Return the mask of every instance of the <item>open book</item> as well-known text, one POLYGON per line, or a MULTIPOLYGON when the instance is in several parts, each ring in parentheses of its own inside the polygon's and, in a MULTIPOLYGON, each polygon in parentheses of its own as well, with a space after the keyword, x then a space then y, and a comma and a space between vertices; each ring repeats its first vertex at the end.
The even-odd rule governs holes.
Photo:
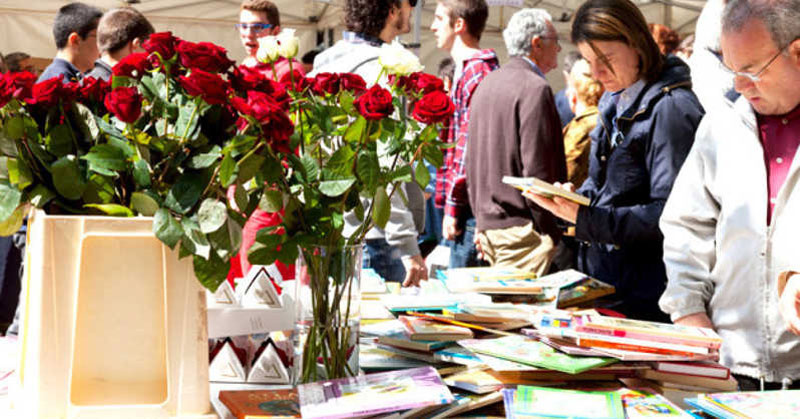
POLYGON ((556 186, 550 183, 534 177, 526 177, 524 178, 508 176, 504 176, 502 180, 503 182, 523 191, 529 190, 533 192, 547 197, 558 196, 569 200, 584 206, 590 205, 590 199, 583 195, 578 194, 556 186))

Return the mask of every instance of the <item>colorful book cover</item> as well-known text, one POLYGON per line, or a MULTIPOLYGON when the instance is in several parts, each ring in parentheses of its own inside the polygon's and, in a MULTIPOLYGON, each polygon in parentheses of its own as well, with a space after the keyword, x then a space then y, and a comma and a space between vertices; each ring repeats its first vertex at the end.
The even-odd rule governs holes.
POLYGON ((412 359, 396 353, 372 345, 364 344, 359 345, 359 367, 366 371, 389 370, 412 368, 422 367, 428 365, 426 362, 420 360, 412 359))
POLYGON ((608 295, 615 293, 615 288, 611 285, 591 277, 587 278, 574 284, 561 288, 558 294, 557 308, 564 308, 578 305, 608 295))
POLYGON ((282 389, 280 390, 242 390, 230 391, 224 390, 219 392, 219 399, 230 411, 237 419, 276 418, 287 418, 300 417, 300 410, 298 402, 298 393, 293 389, 282 389))
POLYGON ((583 391, 520 385, 517 389, 516 393, 513 397, 512 410, 514 417, 570 418, 621 419, 626 418, 620 395, 612 391, 583 391))
POLYGON ((779 390, 777 391, 750 392, 715 393, 701 396, 699 398, 710 402, 740 417, 761 418, 795 418, 800 417, 800 390, 779 390))
POLYGON ((521 336, 508 336, 495 339, 465 340, 457 342, 471 351, 510 360, 516 362, 573 374, 608 365, 617 361, 616 359, 599 357, 580 357, 572 356, 562 353, 543 343, 521 336))
POLYGON ((302 418, 344 418, 356 416, 376 415, 381 413, 392 412, 426 406, 452 403, 454 399, 448 388, 443 383, 437 371, 431 367, 424 367, 405 370, 393 371, 299 385, 298 389, 302 418))
POLYGON ((623 388, 618 391, 622 400, 623 405, 627 419, 651 418, 655 417, 662 418, 679 418, 688 419, 693 417, 676 406, 664 397, 648 389, 631 389, 623 388))
POLYGON ((443 380, 448 386, 458 388, 469 391, 473 393, 482 394, 493 392, 503 388, 504 383, 488 372, 484 369, 480 368, 473 368, 444 378, 443 380))
POLYGON ((454 341, 460 339, 467 339, 472 337, 473 333, 469 328, 448 324, 444 324, 422 318, 407 316, 400 316, 399 319, 404 325, 411 340, 449 341, 454 341))
POLYGON ((688 344, 695 342, 702 342, 713 344, 713 347, 718 348, 722 341, 721 337, 712 329, 679 325, 670 323, 664 323, 631 319, 589 315, 581 318, 576 330, 594 333, 612 332, 615 336, 624 337, 631 334, 636 334, 646 337, 669 337, 676 338, 688 344))
POLYGON ((390 320, 361 326, 360 333, 365 336, 371 336, 378 337, 378 342, 384 344, 409 349, 423 351, 431 351, 442 348, 447 346, 457 339, 450 341, 438 341, 412 340, 408 333, 405 325, 399 320, 390 320))

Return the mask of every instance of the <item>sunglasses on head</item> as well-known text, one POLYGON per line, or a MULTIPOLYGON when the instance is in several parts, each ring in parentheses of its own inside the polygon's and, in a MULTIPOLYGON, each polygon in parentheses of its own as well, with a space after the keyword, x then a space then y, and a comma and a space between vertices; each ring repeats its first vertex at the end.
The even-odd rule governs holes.
POLYGON ((261 32, 269 29, 273 27, 274 25, 267 23, 239 23, 235 24, 237 30, 244 31, 251 30, 255 32, 261 32))

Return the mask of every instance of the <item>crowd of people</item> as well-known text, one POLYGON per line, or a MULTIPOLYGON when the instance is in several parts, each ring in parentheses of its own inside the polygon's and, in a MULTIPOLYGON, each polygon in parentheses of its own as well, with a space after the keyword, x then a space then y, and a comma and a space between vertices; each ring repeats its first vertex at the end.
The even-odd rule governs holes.
MULTIPOLYGON (((800 135, 800 0, 709 0, 699 20, 693 49, 668 28, 649 24, 631 0, 586 0, 575 13, 568 38, 578 51, 566 55, 563 71, 567 88, 554 95, 544 75, 557 68, 562 39, 544 9, 521 9, 512 16, 502 33, 510 59, 502 64, 494 50, 480 47, 489 12, 486 0, 437 0, 431 27, 437 46, 451 57, 438 68, 456 110, 440 137, 447 144, 442 167, 431 168, 432 182, 424 191, 412 182, 403 185, 405 194, 392 194, 390 222, 367 233, 364 262, 386 279, 412 286, 427 278, 424 256, 434 244, 450 247, 450 268, 488 264, 544 274, 573 267, 616 287, 616 294, 598 304, 630 317, 714 328, 724 339, 720 360, 732 370, 742 389, 800 388, 800 261, 792 249, 800 228, 799 164, 794 163, 800 135), (502 182, 503 176, 535 177, 589 197, 590 205, 530 192, 522 194, 502 182)), ((417 0, 345 0, 343 38, 328 49, 310 51, 302 62, 290 67, 284 58, 272 65, 257 61, 259 38, 281 32, 278 7, 266 0, 243 0, 237 27, 247 56, 242 64, 280 77, 292 68, 309 77, 328 72, 352 72, 386 85, 378 60, 381 46, 410 31, 410 19, 417 0)), ((59 9, 53 30, 58 53, 39 80, 60 76, 65 83, 88 77, 108 79, 115 63, 140 47, 155 28, 133 7, 103 12, 87 4, 73 3, 59 9)), ((280 214, 256 210, 245 225, 242 249, 232 268, 239 276, 250 267, 246 255, 259 229, 280 223, 280 214)), ((285 277, 293 277, 293 266, 279 266, 285 277)), ((26 69, 20 57, 16 69, 26 69)))

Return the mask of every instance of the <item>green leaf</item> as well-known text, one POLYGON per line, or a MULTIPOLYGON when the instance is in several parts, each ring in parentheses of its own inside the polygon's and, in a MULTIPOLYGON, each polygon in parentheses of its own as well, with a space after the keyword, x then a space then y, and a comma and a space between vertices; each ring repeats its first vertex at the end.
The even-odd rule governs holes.
POLYGON ((96 119, 94 115, 90 109, 81 103, 76 102, 73 104, 76 108, 79 116, 83 121, 88 129, 88 132, 91 139, 96 139, 100 132, 100 130, 97 124, 96 119))
POLYGON ((194 273, 199 282, 206 288, 212 292, 215 292, 221 283, 226 279, 229 268, 229 264, 213 252, 211 252, 208 259, 195 255, 193 258, 194 273))
POLYGON ((116 176, 118 171, 126 170, 126 163, 125 156, 122 150, 109 144, 99 144, 92 147, 89 153, 80 158, 89 163, 89 169, 94 172, 107 176, 116 176))
POLYGON ((7 165, 8 174, 10 183, 16 186, 18 190, 23 190, 32 183, 34 179, 31 171, 27 164, 22 159, 8 158, 7 165))
POLYGON ((25 122, 22 116, 16 116, 8 119, 5 125, 5 130, 6 136, 10 139, 14 141, 18 140, 22 138, 24 134, 25 122))
POLYGON ((141 189, 145 189, 151 187, 151 180, 150 169, 149 165, 144 159, 139 159, 134 162, 133 167, 133 174, 134 180, 137 186, 141 189))
POLYGON ((239 211, 246 212, 249 205, 248 193, 245 187, 241 185, 236 185, 234 189, 234 202, 239 211))
POLYGON ((428 185, 430 181, 430 174, 425 164, 421 162, 417 162, 415 172, 415 178, 418 185, 424 190, 428 185))
POLYGON ((1 221, 0 222, 0 236, 10 236, 18 231, 22 226, 26 211, 25 212, 26 206, 24 205, 19 205, 13 212, 9 217, 1 221))
POLYGON ((225 204, 215 199, 207 198, 201 204, 197 214, 200 230, 204 233, 210 233, 215 231, 224 225, 227 220, 227 208, 225 204))
POLYGON ((389 197, 384 186, 379 186, 376 190, 373 202, 374 207, 372 217, 377 227, 384 228, 390 218, 391 208, 389 197))
POLYGON ((239 183, 244 183, 251 179, 260 169, 265 160, 263 156, 257 154, 253 154, 248 156, 239 162, 238 167, 238 174, 237 179, 239 183))
POLYGON ((18 189, 10 184, 6 181, 0 181, 0 220, 6 220, 12 215, 19 205, 21 200, 22 194, 18 189))
POLYGON ((422 155, 424 159, 436 167, 436 168, 440 168, 443 164, 444 158, 442 150, 437 146, 433 144, 426 144, 422 149, 422 155))
POLYGON ((352 174, 353 158, 355 156, 355 152, 349 145, 343 145, 332 155, 326 164, 325 167, 330 170, 343 175, 348 176, 352 174))
POLYGON ((42 208, 55 197, 55 193, 54 193, 46 187, 40 184, 33 188, 29 196, 29 200, 35 207, 40 209, 42 208))
POLYGON ((350 143, 358 142, 361 140, 364 130, 366 129, 367 123, 366 119, 362 116, 360 116, 346 129, 344 136, 345 140, 350 143))
POLYGON ((299 250, 297 244, 292 242, 286 242, 281 248, 278 254, 278 260, 287 265, 295 264, 299 254, 299 250))
POLYGON ((238 252, 241 244, 242 236, 242 229, 240 225, 231 219, 229 217, 222 227, 215 231, 207 234, 208 239, 211 244, 213 249, 220 257, 227 258, 238 252))
POLYGON ((136 129, 134 133, 133 138, 138 144, 147 145, 151 142, 152 138, 150 135, 145 132, 136 129))
POLYGON ((194 139, 199 131, 197 129, 199 125, 200 113, 194 101, 190 101, 185 105, 180 107, 179 114, 175 127, 175 133, 182 138, 190 139, 194 139))
POLYGON ((222 155, 220 146, 214 146, 208 151, 204 153, 197 154, 191 157, 188 164, 189 167, 195 169, 204 169, 212 166, 222 155))
POLYGON ((153 216, 159 208, 158 202, 151 196, 146 193, 137 191, 132 193, 131 198, 131 206, 133 210, 144 216, 153 216))
POLYGON ((133 211, 126 207, 118 204, 85 204, 84 207, 93 208, 97 209, 108 215, 112 216, 127 217, 133 217, 134 215, 133 211))
POLYGON ((168 193, 164 203, 165 206, 181 214, 185 214, 190 211, 193 206, 197 203, 201 196, 204 189, 207 185, 206 177, 196 172, 185 172, 172 187, 168 193))
POLYGON ((59 156, 70 154, 74 152, 74 146, 73 133, 68 125, 64 124, 59 124, 52 128, 45 139, 45 143, 47 146, 47 150, 54 155, 59 156))
POLYGON ((228 154, 225 154, 220 166, 219 177, 220 182, 222 186, 227 188, 229 186, 236 180, 236 163, 232 157, 228 154))
POLYGON ((319 169, 316 162, 313 157, 307 155, 301 156, 301 163, 303 167, 307 182, 310 183, 314 181, 318 178, 319 174, 319 169))
POLYGON ((85 203, 102 204, 113 203, 115 196, 115 183, 113 179, 97 174, 92 174, 87 182, 87 186, 82 196, 85 203))
POLYGON ((344 91, 339 94, 339 103, 343 111, 349 114, 354 114, 355 110, 353 106, 353 103, 355 99, 353 95, 350 92, 344 91))
POLYGON ((173 249, 183 235, 183 231, 179 222, 172 217, 166 208, 159 208, 155 213, 153 223, 153 231, 157 238, 170 248, 173 249))
POLYGON ((264 192, 259 203, 259 208, 266 212, 270 213, 274 213, 280 211, 283 207, 283 197, 281 191, 273 189, 269 189, 264 191, 264 192))
POLYGON ((124 141, 126 141, 121 131, 101 118, 95 116, 95 121, 98 127, 101 131, 109 136, 109 137, 124 141))
POLYGON ((185 234, 181 240, 181 248, 189 251, 189 254, 197 255, 207 259, 209 258, 211 251, 211 246, 207 239, 206 235, 202 233, 200 226, 197 222, 190 218, 185 217, 180 221, 185 234))
POLYGON ((376 152, 365 150, 359 153, 359 157, 357 163, 357 173, 364 185, 364 190, 374 190, 377 185, 380 174, 380 168, 378 158, 376 152))
POLYGON ((404 182, 410 182, 413 180, 411 175, 412 171, 410 166, 406 165, 403 165, 391 173, 389 177, 389 182, 395 182, 399 181, 404 182))
POLYGON ((251 264, 266 265, 274 264, 278 257, 278 251, 273 247, 265 245, 256 241, 250 248, 248 251, 248 260, 251 264))
POLYGON ((283 175, 283 168, 281 162, 276 158, 268 156, 262 167, 262 171, 261 172, 264 177, 264 180, 269 183, 275 183, 279 181, 283 175))
POLYGON ((322 181, 319 186, 319 191, 328 196, 334 198, 340 196, 348 190, 353 184, 356 180, 354 177, 349 179, 337 180, 332 180, 322 181))
POLYGON ((87 183, 82 174, 79 166, 78 159, 73 155, 69 155, 61 158, 54 162, 50 168, 55 188, 59 194, 69 200, 75 200, 80 199, 87 186, 87 183))

